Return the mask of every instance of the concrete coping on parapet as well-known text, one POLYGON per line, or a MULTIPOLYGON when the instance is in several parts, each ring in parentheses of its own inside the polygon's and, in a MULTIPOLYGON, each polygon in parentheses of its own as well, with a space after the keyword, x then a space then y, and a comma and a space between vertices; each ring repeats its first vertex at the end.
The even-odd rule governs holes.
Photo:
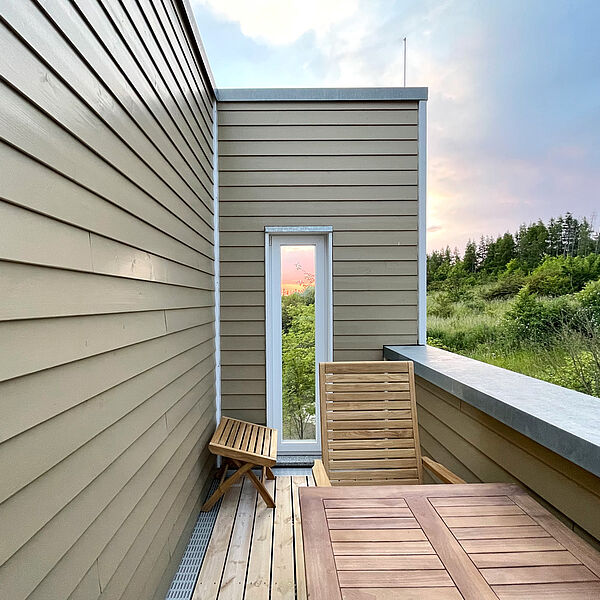
POLYGON ((595 475, 600 477, 600 398, 592 396, 430 346, 384 346, 384 357, 389 360, 413 360, 416 375, 485 413, 595 475))
POLYGON ((220 88, 216 90, 217 101, 224 102, 299 101, 424 101, 428 99, 428 87, 370 87, 358 88, 350 87, 348 88, 250 88, 246 89, 228 88, 220 88))

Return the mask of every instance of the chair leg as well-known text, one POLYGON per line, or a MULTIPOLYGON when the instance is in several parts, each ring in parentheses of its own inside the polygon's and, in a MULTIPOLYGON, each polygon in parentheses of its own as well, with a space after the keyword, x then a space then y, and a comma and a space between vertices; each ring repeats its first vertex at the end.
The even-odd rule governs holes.
POLYGON ((275 503, 268 491, 265 487, 263 483, 250 469, 246 474, 252 482, 261 496, 269 508, 275 508, 275 503))
POLYGON ((269 466, 265 467, 266 471, 267 479, 273 480, 277 479, 276 478, 273 472, 269 466))
POLYGON ((250 463, 245 463, 229 478, 220 484, 213 494, 211 496, 204 504, 200 510, 203 512, 209 511, 223 494, 241 477, 246 473, 249 472, 253 465, 250 463))
POLYGON ((220 483, 222 483, 225 475, 226 475, 228 468, 229 464, 229 460, 227 458, 223 458, 221 464, 221 466, 216 470, 215 474, 215 478, 219 478, 220 479, 220 483))

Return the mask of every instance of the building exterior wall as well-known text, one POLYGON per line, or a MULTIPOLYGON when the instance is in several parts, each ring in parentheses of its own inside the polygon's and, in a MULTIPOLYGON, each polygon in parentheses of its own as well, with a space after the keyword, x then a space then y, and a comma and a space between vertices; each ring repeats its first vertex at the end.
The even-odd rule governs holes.
POLYGON ((264 226, 333 225, 333 280, 334 360, 381 360, 383 344, 417 344, 418 101, 382 101, 248 102, 218 102, 221 286, 222 406, 224 414, 261 423, 265 422, 265 307, 264 226))
POLYGON ((596 546, 600 548, 600 522, 597 516, 600 512, 600 479, 589 472, 422 378, 416 377, 418 415, 421 445, 424 454, 442 463, 468 482, 518 482, 530 490, 536 498, 547 506, 565 523, 596 546))
POLYGON ((9 599, 146 599, 163 597, 187 541, 212 462, 206 448, 215 420, 214 368, 213 161, 213 96, 180 4, 165 0, 90 0, 74 3, 2 2, 0 110, 0 406, 0 597, 9 599))

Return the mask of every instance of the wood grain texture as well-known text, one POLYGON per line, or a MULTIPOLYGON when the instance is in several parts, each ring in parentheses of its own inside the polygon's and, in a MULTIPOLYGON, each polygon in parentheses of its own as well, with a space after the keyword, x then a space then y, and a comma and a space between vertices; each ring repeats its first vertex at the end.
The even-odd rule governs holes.
POLYGON ((316 566, 307 574, 309 591, 313 584, 311 577, 317 577, 319 589, 339 588, 343 598, 444 598, 444 588, 448 588, 448 596, 468 600, 507 598, 592 598, 598 590, 600 579, 595 573, 600 565, 600 556, 530 498, 517 485, 497 484, 423 485, 396 487, 325 487, 302 490, 300 503, 307 508, 303 521, 305 544, 316 554, 308 559, 316 566), (490 515, 495 518, 518 516, 539 519, 544 525, 507 525, 472 524, 470 532, 482 529, 484 536, 470 535, 464 540, 456 539, 452 518, 479 518, 499 507, 501 515, 490 515), (402 529, 403 518, 385 516, 379 511, 405 510, 404 506, 394 508, 386 505, 394 500, 406 503, 414 522, 412 529, 402 529), (334 556, 336 571, 315 568, 321 560, 329 561, 332 551, 334 556), (505 537, 509 530, 525 530, 538 537, 505 537), (338 519, 339 511, 349 511, 355 501, 358 516, 338 519), (396 537, 398 532, 412 532, 407 540, 396 537), (363 529, 352 528, 357 521, 363 529), (561 544, 553 536, 555 531, 561 544), (450 512, 446 517, 439 512, 450 512), (414 595, 405 591, 414 589, 414 595), (500 534, 494 538, 493 530, 500 534))
POLYGON ((595 516, 600 510, 600 479, 465 402, 459 402, 457 398, 426 381, 417 377, 417 394, 423 447, 425 452, 450 467, 468 481, 520 481, 569 520, 571 529, 579 527, 596 539, 600 538, 600 522, 595 516))
POLYGON ((422 481, 422 471, 414 389, 414 377, 412 362, 369 361, 320 363, 319 370, 321 432, 324 467, 333 486, 357 482, 406 479, 422 481), (344 437, 343 454, 337 441, 344 437), (379 442, 376 447, 370 442, 377 435, 379 442), (396 440, 400 438, 407 443, 398 444, 396 440), (399 401, 404 403, 401 408, 397 407, 399 401), (373 454, 365 455, 366 448, 373 454), (372 403, 378 408, 372 409, 372 403))

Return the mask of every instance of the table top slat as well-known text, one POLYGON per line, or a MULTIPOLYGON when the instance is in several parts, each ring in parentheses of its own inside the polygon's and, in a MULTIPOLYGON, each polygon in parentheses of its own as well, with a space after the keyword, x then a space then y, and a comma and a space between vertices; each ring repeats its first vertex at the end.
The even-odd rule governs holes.
POLYGON ((593 599, 600 598, 600 554, 556 519, 515 484, 466 484, 462 485, 362 486, 346 486, 300 489, 304 551, 309 597, 345 600, 478 600, 593 599))

